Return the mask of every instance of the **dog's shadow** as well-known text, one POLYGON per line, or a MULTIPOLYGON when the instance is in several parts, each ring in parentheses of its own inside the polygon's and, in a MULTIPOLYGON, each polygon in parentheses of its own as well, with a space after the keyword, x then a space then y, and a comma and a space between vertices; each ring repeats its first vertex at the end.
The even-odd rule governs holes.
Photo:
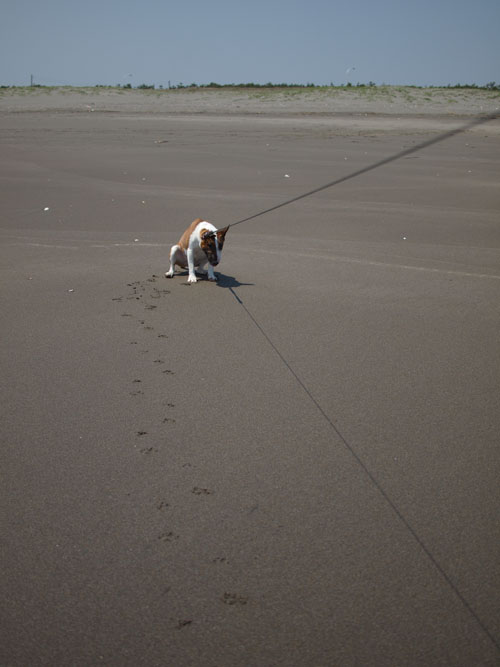
MULTIPOLYGON (((217 279, 216 286, 228 289, 236 288, 242 286, 254 286, 254 283, 243 283, 237 280, 235 277, 219 273, 215 273, 217 279)), ((196 277, 199 282, 209 282, 208 278, 206 273, 200 273, 196 270, 196 277)), ((182 271, 175 274, 177 276, 188 276, 188 271, 182 271)), ((191 286, 187 281, 184 283, 180 283, 186 286, 191 286)))
POLYGON ((236 288, 242 286, 253 286, 253 283, 243 283, 237 280, 235 277, 219 273, 216 274, 217 278, 216 286, 224 288, 236 288))

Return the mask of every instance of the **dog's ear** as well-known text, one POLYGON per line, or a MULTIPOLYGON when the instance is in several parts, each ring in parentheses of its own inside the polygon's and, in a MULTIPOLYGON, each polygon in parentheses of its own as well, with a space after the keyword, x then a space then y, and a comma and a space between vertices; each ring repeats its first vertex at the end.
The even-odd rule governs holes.
POLYGON ((207 239, 215 237, 215 232, 211 231, 207 229, 208 230, 203 230, 200 235, 202 239, 207 239))
POLYGON ((217 231, 217 236, 219 241, 224 241, 225 237, 226 234, 229 228, 229 226, 226 227, 217 231))

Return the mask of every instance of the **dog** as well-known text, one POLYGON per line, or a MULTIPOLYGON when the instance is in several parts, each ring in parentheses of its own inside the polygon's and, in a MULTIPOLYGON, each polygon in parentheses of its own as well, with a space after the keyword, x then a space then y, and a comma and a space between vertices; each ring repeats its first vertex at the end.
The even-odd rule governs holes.
POLYGON ((221 253, 229 226, 218 231, 215 226, 200 218, 196 218, 186 230, 177 244, 172 246, 170 253, 170 269, 164 274, 168 278, 173 278, 175 271, 175 267, 178 266, 189 271, 188 283, 197 283, 195 268, 200 272, 206 273, 209 281, 217 281, 213 268, 219 264, 221 257, 221 253), (207 272, 203 271, 203 267, 208 263, 207 272))

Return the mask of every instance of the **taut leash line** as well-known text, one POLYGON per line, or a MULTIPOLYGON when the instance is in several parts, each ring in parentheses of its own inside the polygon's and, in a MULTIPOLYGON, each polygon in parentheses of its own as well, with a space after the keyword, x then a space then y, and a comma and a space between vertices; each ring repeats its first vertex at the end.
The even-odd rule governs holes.
POLYGON ((307 192, 280 203, 267 209, 235 222, 229 224, 228 228, 251 220, 300 200, 354 178, 385 165, 402 158, 459 134, 479 125, 500 117, 500 113, 496 112, 485 116, 477 117, 468 123, 407 149, 339 178, 307 192))

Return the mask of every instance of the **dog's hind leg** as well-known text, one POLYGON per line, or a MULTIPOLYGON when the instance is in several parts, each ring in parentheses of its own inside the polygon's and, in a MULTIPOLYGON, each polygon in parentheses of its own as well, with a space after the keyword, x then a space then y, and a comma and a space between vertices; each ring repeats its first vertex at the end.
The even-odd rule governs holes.
POLYGON ((196 272, 204 276, 206 276, 209 281, 216 281, 217 279, 214 273, 213 267, 210 263, 206 261, 202 261, 196 268, 196 272))
POLYGON ((207 271, 205 268, 205 267, 207 263, 206 261, 201 261, 200 264, 195 267, 195 273, 198 273, 202 275, 207 275, 207 271))
POLYGON ((175 245, 171 247, 170 258, 170 266, 169 270, 165 273, 165 277, 172 278, 175 272, 175 265, 177 264, 183 267, 187 266, 186 256, 184 251, 179 245, 175 245))

